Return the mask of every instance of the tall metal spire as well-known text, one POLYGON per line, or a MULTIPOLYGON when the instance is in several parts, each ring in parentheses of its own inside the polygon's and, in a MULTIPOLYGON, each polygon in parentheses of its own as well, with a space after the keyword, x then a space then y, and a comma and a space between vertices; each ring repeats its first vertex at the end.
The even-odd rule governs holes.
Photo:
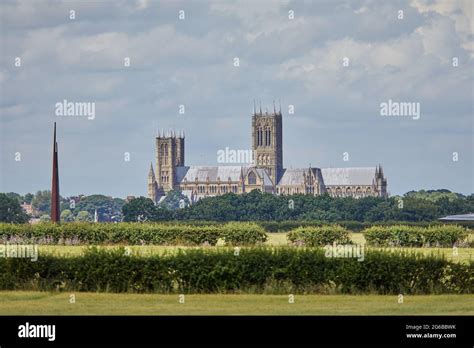
POLYGON ((260 115, 262 115, 262 110, 261 103, 261 99, 260 101, 260 115))
POLYGON ((51 200, 51 221, 55 223, 60 223, 59 194, 59 181, 58 158, 58 145, 56 139, 56 122, 54 122, 53 148, 53 166, 52 177, 51 200))

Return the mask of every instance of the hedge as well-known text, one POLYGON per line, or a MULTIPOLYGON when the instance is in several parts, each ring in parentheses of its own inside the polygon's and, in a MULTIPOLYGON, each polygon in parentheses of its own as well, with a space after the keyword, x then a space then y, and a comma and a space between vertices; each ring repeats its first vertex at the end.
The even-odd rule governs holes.
POLYGON ((349 236, 350 232, 346 229, 342 227, 337 225, 332 226, 310 227, 300 227, 295 229, 288 233, 287 238, 290 241, 294 244, 300 244, 313 247, 318 246, 332 245, 333 243, 340 244, 353 244, 349 236))
POLYGON ((233 293, 237 292, 310 293, 337 293, 420 294, 443 293, 474 293, 474 264, 456 264, 436 255, 423 255, 400 251, 394 252, 366 250, 364 261, 360 262, 351 258, 327 258, 321 248, 293 248, 289 247, 273 248, 243 248, 237 255, 232 248, 210 249, 185 249, 178 253, 148 256, 127 255, 122 247, 111 250, 91 248, 85 255, 65 258, 53 255, 41 255, 36 263, 26 259, 0 258, 0 290, 83 291, 104 292, 169 293, 233 293))
POLYGON ((446 225, 432 226, 425 228, 401 225, 395 226, 373 226, 363 231, 364 236, 368 245, 375 246, 383 246, 420 247, 439 247, 468 246, 468 242, 469 230, 463 227, 454 225, 446 225))
POLYGON ((287 232, 298 227, 315 227, 339 225, 353 232, 359 232, 375 225, 378 226, 391 226, 398 225, 424 227, 437 226, 448 226, 453 224, 463 226, 470 228, 474 228, 474 223, 467 221, 458 221, 454 223, 443 223, 439 221, 421 221, 415 222, 395 221, 373 222, 345 221, 339 221, 335 223, 331 223, 319 221, 292 221, 272 221, 256 222, 264 228, 266 232, 287 232))
POLYGON ((31 225, 27 224, 0 224, 0 241, 14 243, 61 244, 121 244, 138 245, 143 244, 166 245, 200 245, 204 244, 215 245, 218 241, 222 237, 227 245, 252 245, 266 240, 266 234, 261 226, 251 223, 230 223, 223 225, 200 225, 196 226, 183 224, 151 223, 85 223, 65 223, 61 224, 43 223, 31 225))
MULTIPOLYGON (((261 223, 231 222, 226 224, 192 225, 181 223, 69 223, 58 224, 44 223, 31 225, 0 223, 0 242, 74 245, 79 244, 122 244, 137 245, 144 244, 167 245, 200 245, 204 244, 215 245, 221 237, 227 245, 252 245, 264 242, 267 237, 261 223)), ((469 246, 467 239, 470 230, 456 225, 434 225, 426 228, 405 225, 373 226, 363 231, 369 246, 441 246, 450 247, 454 245, 459 246, 469 246)), ((308 225, 295 228, 289 234, 289 241, 301 240, 308 245, 321 245, 328 242, 347 243, 347 231, 343 226, 331 225, 312 226, 308 225), (322 241, 312 240, 309 236, 313 233, 307 231, 319 231, 322 241), (337 236, 331 238, 332 233, 337 236)))
POLYGON ((224 225, 220 228, 221 232, 221 237, 223 238, 226 245, 252 245, 264 243, 268 239, 264 229, 259 225, 255 223, 235 222, 231 222, 224 225))
POLYGON ((40 224, 26 225, 0 224, 0 240, 14 242, 26 242, 42 244, 127 244, 134 245, 147 244, 170 245, 199 245, 207 243, 215 246, 220 236, 219 228, 212 226, 199 226, 147 223, 65 223, 61 224, 41 223, 40 224))

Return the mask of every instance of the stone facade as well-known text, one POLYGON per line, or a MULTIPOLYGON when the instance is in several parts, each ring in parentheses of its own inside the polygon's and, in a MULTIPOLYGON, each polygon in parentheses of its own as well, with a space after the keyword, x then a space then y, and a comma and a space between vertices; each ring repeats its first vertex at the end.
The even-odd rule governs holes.
POLYGON ((282 112, 275 110, 271 113, 262 113, 261 109, 252 113, 252 148, 254 155, 254 166, 185 166, 185 135, 172 132, 158 135, 155 140, 156 152, 156 175, 152 164, 148 176, 148 196, 157 204, 171 189, 179 189, 193 202, 204 197, 220 195, 231 192, 239 194, 257 189, 261 191, 280 195, 299 194, 319 195, 326 193, 335 197, 348 197, 387 196, 387 180, 380 165, 376 167, 350 168, 296 168, 287 169, 283 168, 283 153, 282 112))
POLYGON ((254 158, 256 166, 266 170, 273 183, 277 183, 280 179, 283 172, 283 160, 282 137, 282 112, 264 113, 260 110, 259 114, 255 112, 252 116, 252 148, 254 152, 254 158))

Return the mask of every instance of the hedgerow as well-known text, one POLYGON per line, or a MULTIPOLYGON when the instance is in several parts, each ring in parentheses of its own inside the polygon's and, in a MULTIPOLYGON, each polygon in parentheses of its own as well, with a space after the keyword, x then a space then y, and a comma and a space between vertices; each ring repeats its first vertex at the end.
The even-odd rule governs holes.
MULTIPOLYGON (((289 221, 260 221, 256 222, 264 228, 266 232, 287 232, 298 227, 315 227, 339 225, 353 232, 359 232, 373 226, 391 226, 398 225, 422 227, 439 226, 449 226, 453 224, 442 223, 439 221, 392 221, 376 222, 342 221, 335 223, 331 223, 320 221, 297 221, 291 220, 289 221)), ((458 221, 454 224, 472 229, 474 226, 474 222, 464 221, 458 221)))
POLYGON ((295 244, 302 244, 306 246, 323 246, 335 243, 338 244, 352 244, 349 234, 350 232, 346 229, 340 226, 336 225, 331 226, 311 227, 300 227, 295 229, 291 231, 287 234, 287 239, 295 244))
POLYGON ((271 285, 273 291, 292 291, 296 293, 317 293, 326 292, 337 293, 420 294, 443 293, 472 293, 474 289, 474 264, 456 264, 436 255, 423 255, 401 251, 394 252, 371 250, 366 251, 364 261, 360 262, 351 258, 327 258, 321 248, 293 248, 289 247, 273 248, 243 248, 237 255, 232 248, 210 249, 184 249, 177 253, 151 256, 128 255, 123 247, 110 250, 92 248, 82 256, 66 257, 42 254, 35 263, 27 259, 0 258, 0 290, 61 290, 68 291, 166 293, 170 292, 191 293, 266 292, 271 285))
POLYGON ((40 223, 42 224, 27 225, 0 224, 0 240, 12 242, 26 242, 42 244, 125 244, 136 245, 145 244, 168 245, 199 245, 204 244, 215 245, 220 237, 220 229, 216 226, 199 226, 151 223, 66 223, 62 224, 40 223))
MULTIPOLYGON (((119 244, 140 245, 144 244, 167 245, 199 245, 204 244, 215 245, 221 237, 227 245, 252 245, 265 242, 267 237, 261 223, 233 222, 225 224, 212 223, 195 225, 180 223, 84 223, 54 224, 49 223, 31 224, 14 224, 0 223, 0 242, 51 244, 119 244)), ((392 226, 373 226, 363 231, 369 246, 423 246, 432 247, 439 246, 450 247, 454 245, 459 246, 470 246, 467 239, 470 229, 455 225, 433 225, 425 228, 405 225, 396 225, 392 226)), ((291 242, 299 240, 310 246, 338 243, 348 243, 348 231, 344 226, 334 225, 303 225, 290 231, 288 237, 291 242), (319 231, 315 235, 312 231, 319 231)))
POLYGON ((398 225, 396 226, 373 226, 363 231, 364 236, 368 245, 375 246, 387 246, 416 247, 441 247, 468 246, 468 242, 469 230, 463 227, 454 225, 440 225, 424 228, 412 226, 398 225))
POLYGON ((267 237, 263 228, 256 223, 240 223, 232 222, 224 225, 195 225, 160 223, 70 223, 57 224, 45 223, 32 225, 26 224, 21 225, 7 224, 0 224, 0 241, 17 242, 25 242, 43 244, 122 244, 137 245, 144 244, 167 245, 200 245, 204 244, 215 245, 221 237, 227 245, 252 245, 265 242, 267 237))
POLYGON ((264 243, 268 239, 264 229, 259 225, 255 223, 245 223, 231 222, 224 225, 220 228, 221 232, 221 237, 223 238, 226 245, 252 245, 264 243))

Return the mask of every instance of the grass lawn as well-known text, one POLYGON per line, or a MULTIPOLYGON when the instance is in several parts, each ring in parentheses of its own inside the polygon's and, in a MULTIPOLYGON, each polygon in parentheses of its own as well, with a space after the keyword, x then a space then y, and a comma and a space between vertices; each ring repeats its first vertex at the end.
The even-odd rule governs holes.
MULTIPOLYGON (((385 249, 398 250, 406 250, 424 253, 427 254, 433 253, 435 254, 439 253, 443 255, 449 260, 456 262, 465 262, 469 260, 474 260, 474 248, 457 248, 457 255, 454 253, 452 248, 387 248, 385 249)), ((87 247, 83 246, 46 245, 45 245, 40 245, 39 250, 40 256, 43 254, 52 254, 60 256, 72 256, 81 255, 87 247)), ((132 252, 145 256, 147 255, 160 254, 177 251, 178 249, 193 248, 202 248, 200 247, 170 246, 164 246, 148 245, 146 246, 129 246, 132 252)), ((264 244, 271 246, 279 246, 288 245, 288 242, 286 238, 286 233, 268 233, 268 241, 264 244)), ((351 238, 355 243, 365 245, 365 240, 362 233, 352 233, 351 238)), ((118 246, 100 246, 100 248, 115 248, 118 246)), ((223 247, 223 242, 219 241, 217 247, 223 247)), ((217 248, 215 247, 207 247, 210 248, 217 248)))
POLYGON ((290 304, 286 295, 227 294, 185 295, 185 304, 178 303, 178 295, 142 294, 76 293, 76 304, 69 303, 69 293, 32 292, 28 291, 0 291, 0 315, 474 315, 474 295, 433 295, 405 296, 402 304, 398 303, 398 296, 376 295, 295 295, 294 302, 290 304))

